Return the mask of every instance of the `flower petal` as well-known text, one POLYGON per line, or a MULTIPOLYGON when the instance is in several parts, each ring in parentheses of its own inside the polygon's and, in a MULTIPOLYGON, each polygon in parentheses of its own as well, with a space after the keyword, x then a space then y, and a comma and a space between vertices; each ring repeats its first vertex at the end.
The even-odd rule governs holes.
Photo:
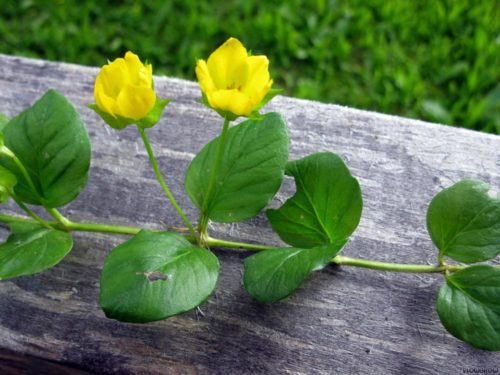
POLYGON ((198 60, 196 66, 196 74, 201 90, 206 94, 207 94, 216 90, 216 87, 210 74, 206 62, 203 60, 198 60))
POLYGON ((151 87, 146 87, 127 85, 120 93, 117 99, 118 115, 129 118, 134 120, 138 120, 143 118, 150 112, 154 105, 156 100, 156 96, 154 91, 151 87))
POLYGON ((273 82, 272 80, 269 80, 268 83, 259 90, 254 92, 251 97, 249 97, 252 104, 252 108, 255 109, 261 102, 267 94, 272 86, 273 82))
POLYGON ((153 86, 152 64, 149 64, 145 66, 145 70, 144 74, 145 74, 147 78, 147 82, 146 82, 148 86, 152 88, 153 86))
POLYGON ((128 51, 125 55, 125 60, 128 71, 129 81, 131 84, 139 86, 151 87, 152 83, 152 68, 150 64, 146 68, 140 60, 138 56, 132 52, 128 51))
POLYGON ((127 64, 123 58, 117 58, 110 64, 103 66, 96 79, 96 84, 98 83, 103 85, 103 89, 107 96, 115 99, 125 85, 130 83, 130 76, 128 72, 127 64))
POLYGON ((140 68, 144 66, 137 55, 130 51, 127 51, 124 58, 131 72, 137 71, 140 68))
POLYGON ((250 114, 253 109, 252 104, 247 96, 241 92, 235 89, 229 90, 218 90, 206 95, 209 103, 212 107, 223 111, 227 111, 232 113, 238 116, 246 116, 250 114))
POLYGON ((266 56, 251 56, 247 58, 248 72, 248 76, 247 80, 240 90, 250 97, 255 98, 253 97, 257 96, 261 98, 257 102, 260 102, 270 88, 270 76, 268 68, 269 62, 266 56), (262 93, 264 88, 268 88, 267 89, 262 96, 262 93))
POLYGON ((241 68, 247 58, 247 51, 240 41, 234 38, 229 38, 226 42, 210 55, 207 62, 208 71, 214 83, 218 89, 226 89, 235 84, 235 81, 241 80, 241 68))
POLYGON ((118 108, 117 107, 115 100, 107 95, 101 82, 96 81, 94 88, 94 97, 96 104, 102 111, 107 113, 115 117, 118 108))

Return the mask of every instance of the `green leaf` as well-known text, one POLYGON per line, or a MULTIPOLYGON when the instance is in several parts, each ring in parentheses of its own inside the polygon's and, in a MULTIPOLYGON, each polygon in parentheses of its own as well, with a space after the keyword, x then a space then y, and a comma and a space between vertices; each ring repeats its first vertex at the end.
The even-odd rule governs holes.
POLYGON ((442 285, 439 291, 437 302, 437 311, 444 326, 451 334, 477 348, 493 351, 500 351, 500 268, 486 265, 475 265, 456 272, 446 278, 446 283, 442 285))
POLYGON ((460 262, 471 263, 492 259, 500 253, 500 199, 488 196, 489 186, 481 181, 471 180, 463 180, 437 194, 432 201, 427 212, 427 228, 434 243, 438 248, 440 253, 460 262))
POLYGON ((13 189, 17 182, 16 176, 8 170, 0 165, 0 203, 6 203, 13 189))
POLYGON ((137 125, 143 128, 151 128, 159 122, 162 113, 167 104, 171 101, 169 100, 160 99, 157 96, 155 104, 152 110, 142 119, 137 122, 137 125))
POLYGON ((324 268, 335 255, 340 252, 346 241, 339 244, 313 248, 309 249, 291 248, 283 248, 266 250, 253 255, 245 259, 244 266, 245 270, 244 277, 244 287, 251 296, 259 301, 264 303, 277 301, 288 296, 301 286, 305 279, 309 276, 311 272, 324 268))
POLYGON ((174 233, 142 231, 130 240, 112 250, 105 262, 101 276, 100 304, 107 317, 127 322, 136 322, 143 323, 159 320, 191 310, 205 301, 214 290, 218 278, 219 266, 218 260, 210 251, 195 247, 182 236, 174 233))
POLYGON ((10 120, 6 115, 0 113, 0 132, 4 131, 3 130, 3 129, 10 120))
MULTIPOLYGON (((280 187, 283 179, 288 156, 288 136, 284 120, 278 113, 269 113, 258 121, 248 120, 229 129, 227 135, 227 142, 216 179, 216 186, 207 206, 207 216, 211 219, 218 222, 234 222, 250 218, 258 214, 274 196, 280 187)), ((218 136, 205 146, 194 159, 188 168, 185 183, 186 193, 198 208, 202 209, 215 158, 218 140, 218 136)))
POLYGON ((0 245, 0 279, 8 279, 21 276, 34 274, 45 270, 59 263, 70 251, 73 244, 71 235, 69 233, 53 229, 47 229, 37 224, 17 223, 9 223, 12 233, 4 244, 0 245))
POLYGON ((347 239, 356 228, 360 220, 362 209, 362 198, 359 183, 351 174, 347 167, 338 155, 326 152, 314 154, 288 164, 286 174, 294 177, 297 189, 296 193, 280 208, 267 210, 267 216, 273 228, 283 241, 295 247, 308 248, 341 242, 347 239))
MULTIPOLYGON (((10 120, 8 117, 0 113, 0 148, 3 148, 4 146, 4 141, 3 130, 7 124, 10 120)), ((0 151, 1 153, 1 149, 0 151)))
POLYGON ((19 159, 25 167, 34 185, 34 190, 29 184, 17 166, 7 157, 1 157, 0 163, 16 175, 18 182, 15 188, 16 195, 22 200, 28 203, 42 205, 51 208, 62 206, 76 198, 87 182, 91 154, 89 138, 86 129, 77 112, 70 102, 63 96, 54 90, 50 90, 32 106, 10 121, 4 129, 4 136, 5 144, 19 159))

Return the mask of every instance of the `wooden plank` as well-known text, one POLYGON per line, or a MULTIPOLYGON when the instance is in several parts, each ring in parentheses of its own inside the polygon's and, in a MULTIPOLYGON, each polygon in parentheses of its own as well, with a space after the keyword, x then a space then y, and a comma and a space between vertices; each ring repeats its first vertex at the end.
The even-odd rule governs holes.
POLYGON ((88 372, 84 371, 57 363, 50 362, 43 359, 25 355, 4 349, 0 349, 0 373, 3 375, 13 375, 24 374, 43 375, 47 374, 56 375, 71 374, 80 375, 91 374, 88 372))
MULTIPOLYGON (((60 265, 42 274, 0 283, 0 348, 96 372, 153 374, 158 373, 277 373, 456 374, 470 368, 499 368, 500 355, 474 349, 447 334, 433 308, 440 279, 439 275, 405 275, 350 268, 330 267, 313 275, 299 292, 279 304, 263 305, 252 300, 241 287, 242 261, 247 254, 227 250, 216 250, 222 266, 217 292, 199 310, 164 321, 146 325, 124 324, 106 319, 98 306, 99 273, 107 252, 126 237, 78 233, 74 250, 60 265)), ((365 205, 360 227, 345 250, 344 254, 386 261, 435 263, 436 253, 426 232, 425 215, 427 206, 434 194, 462 178, 478 178, 500 188, 500 137, 333 105, 282 97, 277 97, 266 107, 266 111, 278 111, 284 115, 289 125, 292 159, 318 151, 334 151, 342 156, 361 183, 365 205)), ((149 167, 146 153, 133 128, 119 132, 109 129, 85 104, 92 102, 93 81, 98 70, 93 68, 0 55, 0 112, 13 116, 31 104, 49 88, 58 89, 76 105, 89 129, 93 144, 93 158, 89 184, 80 197, 63 210, 73 220, 110 222, 156 228, 181 224, 173 209, 168 207, 149 167)), ((155 77, 155 86, 160 96, 173 99, 160 124, 150 131, 153 146, 173 192, 192 220, 197 212, 183 193, 184 171, 195 153, 220 130, 221 120, 211 111, 197 103, 200 93, 195 83, 171 78, 155 77)), ((218 237, 280 244, 262 216, 252 220, 232 225, 212 224, 211 231, 218 237)), ((274 205, 293 193, 293 182, 287 179, 274 205)), ((11 204, 2 211, 17 212, 11 204)))

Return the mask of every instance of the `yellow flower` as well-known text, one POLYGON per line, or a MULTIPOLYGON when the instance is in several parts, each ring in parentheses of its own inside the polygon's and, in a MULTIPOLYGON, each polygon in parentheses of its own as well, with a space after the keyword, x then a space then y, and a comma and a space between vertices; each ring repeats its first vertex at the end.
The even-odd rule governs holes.
MULTIPOLYGON (((149 64, 145 66, 140 60, 138 56, 131 52, 127 52, 124 58, 117 58, 112 62, 102 67, 96 79, 94 89, 94 99, 99 110, 105 114, 111 115, 114 118, 122 118, 137 121, 142 119, 155 107, 156 95, 153 89, 152 72, 152 66, 149 64)), ((128 124, 123 123, 123 127, 128 124)))
POLYGON ((205 95, 209 105, 220 113, 231 113, 237 116, 247 116, 256 110, 270 89, 273 82, 270 78, 268 67, 269 62, 266 56, 249 56, 241 42, 234 38, 229 38, 226 42, 210 55, 207 62, 198 59, 196 67, 196 73, 201 90, 205 95))

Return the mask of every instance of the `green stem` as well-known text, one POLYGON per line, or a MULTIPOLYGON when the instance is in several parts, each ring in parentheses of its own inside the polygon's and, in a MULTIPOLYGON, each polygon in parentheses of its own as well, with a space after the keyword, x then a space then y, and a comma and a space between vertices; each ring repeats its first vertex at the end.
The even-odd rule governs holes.
MULTIPOLYGON (((466 265, 434 265, 412 264, 389 263, 338 255, 331 260, 331 263, 344 266, 351 266, 391 272, 416 273, 439 273, 454 272, 466 268, 466 265)), ((134 235, 143 229, 139 227, 91 223, 82 223, 70 222, 67 228, 71 231, 76 231, 97 232, 119 234, 130 235, 134 235)), ((208 237, 206 243, 211 247, 237 249, 242 249, 256 251, 275 249, 276 247, 257 244, 238 242, 219 239, 208 237)), ((35 223, 40 221, 4 214, 0 214, 0 221, 5 222, 12 222, 35 223)), ((185 236, 192 243, 197 243, 197 238, 192 236, 185 236)), ((55 221, 45 223, 56 227, 59 223, 55 221)))
POLYGON ((440 251, 439 250, 438 259, 438 264, 441 265, 445 265, 445 263, 444 254, 440 251))
POLYGON ((417 273, 442 273, 447 271, 454 272, 467 267, 460 265, 433 265, 411 264, 389 263, 376 261, 357 258, 354 258, 338 255, 332 259, 331 262, 338 265, 342 265, 359 267, 392 272, 417 273))
POLYGON ((207 241, 208 240, 207 229, 209 219, 206 213, 213 191, 215 187, 217 175, 222 159, 225 147, 227 135, 229 127, 230 121, 227 115, 224 119, 223 127, 217 143, 217 147, 215 161, 211 173, 206 193, 204 199, 202 208, 199 216, 198 225, 198 231, 203 238, 207 241))
MULTIPOLYGON (((454 272, 466 267, 467 266, 455 265, 432 265, 412 264, 390 263, 343 256, 339 255, 331 259, 331 263, 339 265, 360 267, 383 271, 413 273, 441 273, 447 271, 454 272)), ((276 247, 257 244, 229 241, 208 237, 207 244, 211 247, 227 248, 260 251, 272 249, 276 249, 276 247)))
POLYGON ((69 230, 76 231, 97 232, 118 234, 133 235, 137 234, 143 228, 136 227, 117 225, 102 224, 92 223, 79 223, 71 222, 69 226, 69 230))
POLYGON ((158 165, 145 130, 141 127, 137 126, 139 132, 144 143, 146 149, 153 169, 157 179, 166 195, 169 200, 183 221, 186 226, 189 230, 194 238, 198 238, 197 234, 193 226, 189 221, 182 209, 178 204, 168 187, 162 176, 158 165))
POLYGON ((71 221, 69 220, 60 213, 57 209, 53 208, 49 208, 45 207, 47 211, 57 222, 64 230, 68 230, 70 229, 71 221))
MULTIPOLYGON (((338 255, 331 259, 331 263, 339 265, 350 266, 393 272, 414 273, 432 273, 455 272, 468 266, 461 265, 433 265, 411 264, 392 263, 369 260, 358 258, 354 258, 338 255)), ((211 247, 227 248, 260 251, 272 249, 276 249, 277 247, 258 244, 246 243, 224 240, 208 237, 207 244, 211 247)))
MULTIPOLYGON (((143 228, 129 226, 115 225, 104 224, 90 223, 69 222, 67 225, 67 229, 71 231, 81 231, 92 232, 111 233, 116 234, 135 235, 143 228)), ((4 214, 0 214, 0 222, 5 222, 35 223, 40 221, 11 215, 4 214)), ((56 228, 61 225, 58 221, 45 221, 45 224, 56 228)))
POLYGON ((263 245, 259 244, 245 243, 231 241, 207 237, 206 240, 206 244, 211 247, 225 248, 238 249, 250 250, 259 251, 267 250, 276 248, 277 247, 263 245))
POLYGON ((31 217, 36 221, 33 223, 37 223, 48 229, 54 229, 46 221, 36 214, 25 205, 22 201, 18 199, 15 195, 11 194, 12 199, 16 202, 17 205, 31 217))

